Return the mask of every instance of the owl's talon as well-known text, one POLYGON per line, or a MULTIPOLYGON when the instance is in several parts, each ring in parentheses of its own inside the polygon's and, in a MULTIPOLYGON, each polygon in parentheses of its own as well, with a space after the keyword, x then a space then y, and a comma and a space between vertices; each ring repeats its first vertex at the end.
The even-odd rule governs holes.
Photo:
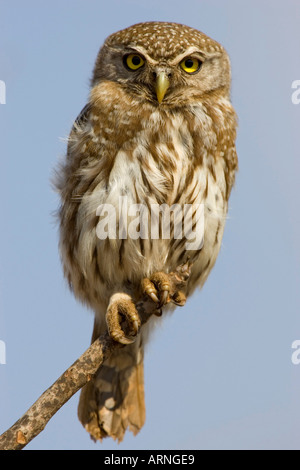
POLYGON ((142 280, 142 289, 143 293, 147 295, 156 303, 161 307, 165 305, 170 301, 169 294, 171 288, 169 279, 168 274, 162 272, 158 272, 153 274, 150 278, 146 278, 142 280))
POLYGON ((134 320, 132 324, 133 330, 135 334, 135 336, 138 332, 140 326, 140 322, 136 320, 134 320))
POLYGON ((159 299, 157 295, 157 291, 155 286, 151 281, 150 279, 146 278, 145 277, 142 281, 141 285, 143 293, 149 296, 155 303, 159 304, 159 299))
POLYGON ((109 335, 117 342, 124 344, 129 344, 133 343, 141 325, 140 318, 131 297, 126 294, 120 293, 112 296, 106 313, 106 319, 109 335))
POLYGON ((185 294, 181 291, 177 291, 172 297, 172 301, 178 306, 184 306, 186 302, 186 298, 185 294))
POLYGON ((154 292, 147 292, 146 290, 146 292, 151 298, 154 302, 159 304, 160 301, 159 300, 157 296, 154 292))
POLYGON ((166 290, 162 292, 161 299, 161 304, 164 305, 167 303, 168 298, 169 294, 169 290, 166 290))
POLYGON ((127 338, 124 334, 124 333, 119 334, 119 333, 111 331, 110 334, 111 338, 115 341, 122 344, 126 345, 131 344, 134 342, 134 339, 127 338))

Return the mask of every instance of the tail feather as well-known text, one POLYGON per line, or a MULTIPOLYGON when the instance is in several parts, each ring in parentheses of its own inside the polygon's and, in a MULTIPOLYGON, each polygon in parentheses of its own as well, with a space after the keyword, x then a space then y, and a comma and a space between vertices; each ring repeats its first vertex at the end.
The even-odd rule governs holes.
MULTIPOLYGON (((94 440, 101 440, 105 437, 111 437, 121 443, 128 428, 135 436, 142 427, 145 421, 144 382, 143 359, 143 349, 141 337, 139 336, 134 343, 114 352, 104 363, 98 371, 96 376, 83 388, 81 392, 78 410, 78 415, 81 422, 94 440)), ((99 329, 95 323, 92 341, 100 335, 99 329)))

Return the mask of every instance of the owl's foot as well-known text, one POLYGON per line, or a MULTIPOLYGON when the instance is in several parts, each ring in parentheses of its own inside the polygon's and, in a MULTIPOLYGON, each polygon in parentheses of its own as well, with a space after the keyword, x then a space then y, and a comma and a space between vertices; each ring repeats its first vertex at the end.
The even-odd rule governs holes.
POLYGON ((135 306, 130 296, 123 293, 117 293, 112 296, 106 313, 106 319, 109 335, 116 341, 122 344, 129 344, 133 343, 141 325, 141 321, 135 306))
POLYGON ((186 300, 185 294, 181 291, 174 291, 169 275, 163 272, 156 272, 149 278, 144 278, 142 281, 142 289, 143 293, 147 295, 157 304, 159 309, 160 309, 165 305, 172 301, 174 303, 179 306, 183 306, 185 304, 186 300))

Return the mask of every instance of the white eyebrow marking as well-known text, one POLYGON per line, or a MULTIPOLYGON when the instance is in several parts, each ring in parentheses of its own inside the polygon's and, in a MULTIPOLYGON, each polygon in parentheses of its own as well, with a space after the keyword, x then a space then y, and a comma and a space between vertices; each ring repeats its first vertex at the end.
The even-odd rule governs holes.
POLYGON ((205 58, 205 53, 199 50, 199 48, 195 46, 192 46, 188 48, 184 52, 176 57, 176 58, 169 62, 170 65, 175 65, 180 62, 183 58, 187 56, 197 52, 198 54, 204 58, 205 58))
POLYGON ((157 61, 151 58, 148 54, 146 50, 141 46, 133 45, 129 45, 128 47, 138 52, 144 56, 150 64, 154 65, 158 65, 159 63, 159 61, 157 61))

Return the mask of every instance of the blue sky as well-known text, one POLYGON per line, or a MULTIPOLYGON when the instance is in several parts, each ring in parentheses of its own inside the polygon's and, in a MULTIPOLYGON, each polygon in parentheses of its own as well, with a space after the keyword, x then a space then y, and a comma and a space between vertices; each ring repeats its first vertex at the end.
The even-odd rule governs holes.
POLYGON ((292 364, 292 343, 300 338, 300 279, 299 140, 300 106, 292 103, 292 82, 300 79, 300 3, 296 0, 277 1, 271 0, 239 0, 131 1, 61 0, 43 1, 0 0, 0 79, 6 83, 6 104, 0 104, 0 192, 1 202, 0 259, 0 340, 6 344, 6 364, 0 364, 0 434, 16 421, 38 397, 89 345, 93 321, 92 315, 74 300, 63 279, 57 247, 58 235, 53 213, 58 205, 57 195, 52 190, 50 180, 58 160, 65 151, 65 139, 75 118, 86 102, 92 68, 98 51, 105 38, 113 32, 140 21, 155 20, 181 22, 201 30, 223 44, 231 57, 233 73, 232 100, 239 116, 239 126, 237 144, 240 166, 235 189, 230 200, 230 209, 221 252, 215 267, 202 291, 195 294, 184 308, 167 317, 147 348, 145 368, 147 418, 145 426, 137 437, 128 434, 120 446, 110 440, 95 445, 77 420, 77 394, 54 417, 39 436, 28 445, 28 449, 299 449, 300 389, 300 367, 292 364))

